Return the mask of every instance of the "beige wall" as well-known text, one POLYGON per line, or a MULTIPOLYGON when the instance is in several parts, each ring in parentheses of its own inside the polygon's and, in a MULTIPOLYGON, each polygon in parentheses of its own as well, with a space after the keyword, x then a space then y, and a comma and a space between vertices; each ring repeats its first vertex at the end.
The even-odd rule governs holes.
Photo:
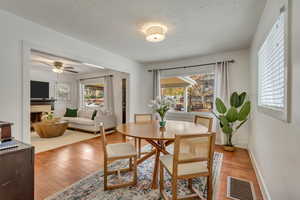
POLYGON ((300 144, 300 91, 300 29, 300 0, 291 0, 291 8, 290 12, 291 18, 290 24, 291 28, 290 36, 291 46, 290 57, 291 55, 291 63, 290 67, 291 73, 290 79, 291 85, 291 123, 287 123, 273 118, 258 111, 256 103, 257 101, 257 54, 259 49, 279 14, 279 10, 282 5, 283 0, 268 0, 265 9, 258 26, 257 31, 252 44, 251 53, 251 91, 252 101, 254 105, 252 114, 250 143, 249 147, 256 161, 257 166, 262 178, 264 186, 267 192, 265 192, 266 197, 273 200, 300 200, 300 194, 299 185, 300 175, 299 171, 300 167, 300 144))

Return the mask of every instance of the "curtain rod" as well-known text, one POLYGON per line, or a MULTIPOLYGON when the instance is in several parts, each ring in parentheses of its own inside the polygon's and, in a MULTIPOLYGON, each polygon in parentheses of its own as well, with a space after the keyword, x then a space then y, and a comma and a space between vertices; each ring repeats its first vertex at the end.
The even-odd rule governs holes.
POLYGON ((85 78, 79 79, 80 81, 85 80, 94 79, 99 78, 112 77, 114 76, 112 75, 106 75, 102 76, 98 76, 89 78, 85 78))
MULTIPOLYGON (((205 66, 214 65, 218 63, 226 62, 233 63, 236 61, 232 59, 232 60, 219 61, 217 62, 202 64, 197 65, 185 66, 177 67, 161 68, 156 70, 163 71, 168 70, 179 69, 183 69, 197 67, 205 66)), ((153 70, 148 70, 148 72, 151 72, 156 69, 151 69, 153 70)))

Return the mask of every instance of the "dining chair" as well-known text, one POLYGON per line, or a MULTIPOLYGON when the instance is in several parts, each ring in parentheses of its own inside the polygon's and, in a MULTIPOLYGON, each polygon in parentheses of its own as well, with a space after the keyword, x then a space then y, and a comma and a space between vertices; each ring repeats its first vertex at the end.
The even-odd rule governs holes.
POLYGON ((132 186, 136 185, 137 181, 137 153, 135 148, 132 144, 128 143, 121 143, 107 144, 106 134, 104 128, 103 124, 101 124, 100 127, 101 137, 103 146, 104 156, 104 190, 108 190, 115 189, 123 187, 132 186), (121 182, 121 172, 130 172, 128 171, 133 171, 133 176, 132 181, 127 182, 118 184, 108 185, 108 176, 110 175, 117 174, 120 182, 121 182), (108 164, 114 161, 118 160, 122 160, 125 159, 129 159, 129 167, 116 170, 111 170, 111 172, 108 168, 108 164))
POLYGON ((215 142, 215 133, 207 133, 203 134, 179 135, 175 135, 174 151, 174 155, 164 155, 160 157, 160 191, 163 199, 167 200, 184 199, 189 199, 196 198, 205 199, 202 193, 193 187, 192 179, 199 177, 207 177, 207 200, 211 200, 213 191, 212 184, 212 173, 213 161, 215 142), (183 196, 178 197, 177 192, 177 187, 178 179, 184 179, 188 180, 188 187, 191 191, 191 194, 183 196), (170 198, 167 194, 164 189, 164 169, 170 174, 172 183, 172 188, 171 189, 172 195, 170 198))
POLYGON ((213 118, 209 117, 202 116, 196 115, 194 119, 194 123, 203 125, 204 126, 208 128, 208 132, 211 132, 212 130, 213 118))
MULTIPOLYGON (((134 121, 135 123, 142 122, 151 122, 153 119, 153 115, 151 114, 135 114, 134 117, 134 121)), ((149 153, 147 152, 142 152, 141 149, 142 148, 141 145, 141 139, 139 138, 140 139, 135 138, 135 145, 138 151, 138 157, 140 158, 142 154, 149 153)))

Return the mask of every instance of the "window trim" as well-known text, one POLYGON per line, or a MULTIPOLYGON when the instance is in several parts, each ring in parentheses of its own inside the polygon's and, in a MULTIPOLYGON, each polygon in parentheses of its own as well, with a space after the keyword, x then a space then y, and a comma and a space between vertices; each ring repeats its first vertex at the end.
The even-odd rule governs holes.
MULTIPOLYGON (((285 122, 290 122, 290 69, 289 71, 290 63, 290 39, 289 35, 290 31, 290 24, 289 7, 288 0, 286 0, 286 1, 282 7, 281 7, 279 15, 283 12, 285 12, 284 23, 284 33, 285 31, 284 40, 285 41, 284 46, 285 51, 284 54, 285 58, 284 69, 284 108, 282 109, 278 109, 274 107, 272 107, 260 105, 260 96, 259 92, 260 88, 260 80, 259 82, 260 73, 259 64, 257 59, 257 75, 258 79, 257 83, 257 92, 258 90, 257 99, 257 110, 260 112, 270 116, 277 119, 281 120, 285 122)), ((257 54, 258 59, 260 50, 265 42, 268 35, 267 34, 261 45, 257 54)), ((272 28, 273 26, 276 23, 273 23, 272 28)), ((268 33, 269 34, 271 29, 270 29, 268 33)), ((275 19, 277 20, 279 16, 275 19)))

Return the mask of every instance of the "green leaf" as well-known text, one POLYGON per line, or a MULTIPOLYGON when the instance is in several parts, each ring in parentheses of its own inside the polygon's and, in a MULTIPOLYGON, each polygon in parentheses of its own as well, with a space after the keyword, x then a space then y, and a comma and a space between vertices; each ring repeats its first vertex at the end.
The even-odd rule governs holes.
POLYGON ((235 122, 238 118, 238 112, 236 108, 235 107, 231 107, 228 111, 226 115, 226 120, 227 118, 228 122, 235 122))
POLYGON ((239 96, 237 92, 236 92, 232 93, 232 94, 230 98, 230 103, 232 107, 234 107, 238 108, 239 104, 239 96))
POLYGON ((245 92, 244 92, 240 94, 239 97, 239 106, 238 107, 242 106, 246 97, 247 93, 245 92))
POLYGON ((226 113, 227 109, 224 103, 223 102, 220 98, 216 98, 216 103, 215 101, 217 111, 222 114, 226 113))
POLYGON ((221 115, 220 118, 220 123, 224 126, 229 126, 229 124, 227 118, 223 115, 221 115))
POLYGON ((230 126, 223 126, 222 131, 226 134, 232 134, 233 130, 230 126))
POLYGON ((245 121, 243 120, 247 119, 248 116, 250 112, 251 108, 251 102, 249 101, 247 101, 242 107, 238 114, 238 120, 241 121, 245 121))

